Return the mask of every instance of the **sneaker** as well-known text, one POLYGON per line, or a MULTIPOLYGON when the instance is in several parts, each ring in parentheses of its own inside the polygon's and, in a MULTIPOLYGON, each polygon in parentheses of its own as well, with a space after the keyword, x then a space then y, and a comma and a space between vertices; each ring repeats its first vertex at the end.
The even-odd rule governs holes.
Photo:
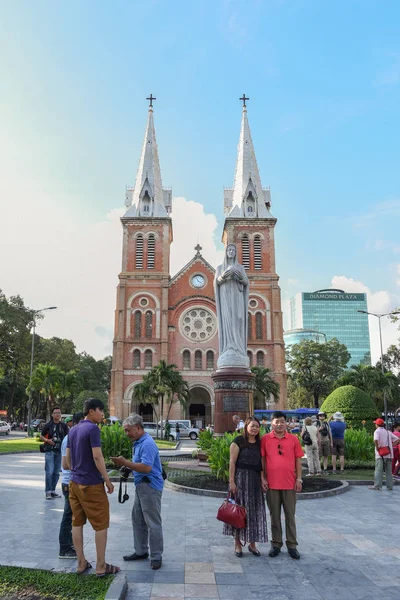
POLYGON ((47 492, 45 497, 47 498, 45 499, 53 499, 53 497, 51 493, 52 492, 47 492))
POLYGON ((332 475, 336 475, 336 470, 332 470, 332 475))
POLYGON ((330 474, 331 473, 327 470, 324 470, 323 473, 324 478, 325 476, 329 476, 330 474))
POLYGON ((306 477, 313 477, 314 475, 314 473, 310 473, 306 474, 306 477))
POLYGON ((376 486, 372 486, 368 488, 371 490, 376 491, 382 491, 382 489, 380 487, 376 486))
POLYGON ((288 548, 288 550, 289 556, 293 559, 300 559, 300 555, 296 548, 288 548))
POLYGON ((62 559, 76 559, 77 557, 75 550, 71 549, 64 552, 60 552, 59 554, 59 558, 62 559))
POLYGON ((59 494, 55 492, 51 492, 51 497, 54 498, 60 498, 63 497, 59 494))

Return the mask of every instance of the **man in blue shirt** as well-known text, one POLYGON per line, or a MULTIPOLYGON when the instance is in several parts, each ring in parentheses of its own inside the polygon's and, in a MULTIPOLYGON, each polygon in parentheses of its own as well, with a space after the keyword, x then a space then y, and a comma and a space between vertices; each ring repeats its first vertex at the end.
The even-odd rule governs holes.
POLYGON ((344 470, 344 454, 345 448, 344 433, 346 428, 346 424, 342 413, 338 411, 329 418, 334 420, 330 422, 330 426, 332 437, 332 470, 333 474, 336 474, 336 457, 339 453, 340 469, 342 474, 344 470))
POLYGON ((125 561, 131 561, 149 558, 149 547, 150 551, 151 569, 156 570, 162 566, 163 538, 161 511, 161 500, 164 483, 162 475, 162 469, 158 447, 150 435, 144 432, 142 416, 134 414, 124 420, 123 425, 126 435, 134 442, 132 462, 121 456, 110 458, 118 466, 124 466, 132 470, 134 474, 135 490, 135 499, 132 511, 132 519, 134 543, 134 553, 123 557, 125 561))

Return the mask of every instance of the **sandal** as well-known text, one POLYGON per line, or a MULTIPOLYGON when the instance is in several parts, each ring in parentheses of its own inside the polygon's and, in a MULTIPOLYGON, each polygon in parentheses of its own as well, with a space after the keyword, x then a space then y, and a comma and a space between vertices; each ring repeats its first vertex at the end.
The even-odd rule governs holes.
POLYGON ((99 577, 104 577, 110 575, 115 575, 121 571, 120 567, 110 564, 106 563, 106 571, 103 573, 96 573, 96 576, 99 577))
POLYGON ((87 561, 86 562, 86 567, 82 570, 78 570, 75 572, 79 575, 80 575, 84 574, 87 571, 91 569, 92 569, 92 565, 87 561))

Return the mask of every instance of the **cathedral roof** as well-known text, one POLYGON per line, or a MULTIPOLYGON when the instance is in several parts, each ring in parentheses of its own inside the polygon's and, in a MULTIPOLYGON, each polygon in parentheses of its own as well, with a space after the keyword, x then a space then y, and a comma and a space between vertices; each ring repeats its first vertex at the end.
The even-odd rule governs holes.
POLYGON ((183 276, 190 268, 193 265, 197 262, 203 263, 208 270, 213 274, 215 273, 215 269, 208 263, 200 253, 201 248, 198 244, 195 249, 196 249, 196 253, 194 257, 177 273, 171 278, 170 283, 171 285, 183 276))
POLYGON ((241 126, 237 155, 234 183, 233 188, 225 189, 225 212, 228 217, 239 218, 248 217, 269 218, 273 218, 269 211, 270 201, 270 192, 268 188, 262 188, 261 180, 258 167, 249 125, 246 106, 243 106, 241 126))
POLYGON ((137 174, 136 181, 134 188, 127 188, 126 204, 128 209, 123 218, 138 217, 168 217, 171 209, 171 204, 172 190, 162 188, 161 172, 154 124, 153 109, 154 108, 150 107, 137 174))

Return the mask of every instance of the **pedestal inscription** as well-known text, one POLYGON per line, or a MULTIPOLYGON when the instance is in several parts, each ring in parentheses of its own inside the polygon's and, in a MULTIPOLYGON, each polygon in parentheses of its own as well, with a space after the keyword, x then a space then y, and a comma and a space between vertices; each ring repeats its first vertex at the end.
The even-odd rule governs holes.
POLYGON ((249 408, 249 400, 247 396, 238 396, 223 396, 223 412, 248 412, 249 408))

